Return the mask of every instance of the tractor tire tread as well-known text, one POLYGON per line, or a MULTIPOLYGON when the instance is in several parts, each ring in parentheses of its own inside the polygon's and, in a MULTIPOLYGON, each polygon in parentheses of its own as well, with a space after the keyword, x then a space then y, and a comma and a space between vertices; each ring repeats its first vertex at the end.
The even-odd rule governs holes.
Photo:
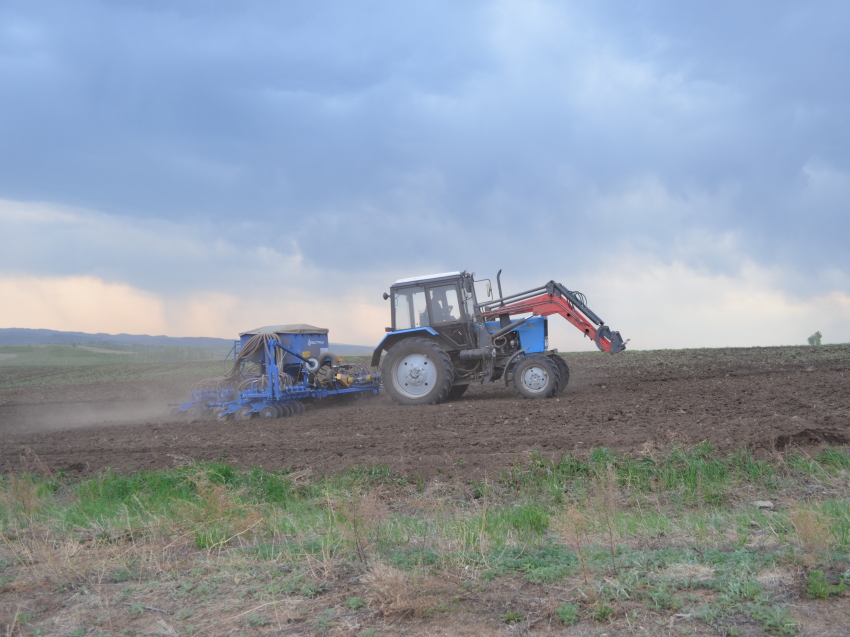
POLYGON ((565 360, 560 356, 556 354, 550 355, 550 357, 558 368, 559 374, 559 383, 557 388, 555 394, 561 394, 566 388, 568 384, 570 376, 569 368, 565 360))

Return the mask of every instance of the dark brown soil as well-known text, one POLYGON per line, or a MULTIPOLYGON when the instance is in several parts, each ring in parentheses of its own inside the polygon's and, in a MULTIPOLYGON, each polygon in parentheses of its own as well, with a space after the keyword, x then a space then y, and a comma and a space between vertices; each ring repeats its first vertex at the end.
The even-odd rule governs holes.
POLYGON ((110 467, 118 471, 171 466, 188 458, 328 473, 352 465, 385 465, 398 474, 442 475, 476 479, 523 461, 533 449, 557 457, 569 451, 583 452, 599 445, 629 453, 709 441, 720 449, 742 447, 769 452, 793 444, 847 443, 850 438, 850 345, 833 346, 626 352, 612 357, 601 353, 565 355, 572 372, 569 388, 555 400, 524 400, 502 383, 472 387, 462 399, 438 406, 397 407, 384 394, 371 400, 323 401, 309 405, 307 414, 279 420, 189 423, 161 417, 167 403, 187 395, 193 380, 193 364, 130 365, 117 374, 118 366, 86 368, 69 383, 67 368, 60 373, 51 368, 0 368, 0 471, 9 472, 31 465, 33 452, 52 470, 88 474, 110 467))

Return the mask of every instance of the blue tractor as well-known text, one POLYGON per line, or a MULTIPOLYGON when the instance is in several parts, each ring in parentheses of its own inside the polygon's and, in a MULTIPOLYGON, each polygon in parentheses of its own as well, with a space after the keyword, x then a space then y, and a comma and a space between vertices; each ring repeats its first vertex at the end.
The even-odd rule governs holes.
POLYGON ((598 316, 587 307, 585 296, 553 281, 541 287, 508 296, 501 295, 500 270, 497 278, 499 298, 492 298, 492 286, 485 279, 487 299, 479 303, 473 274, 462 271, 397 280, 383 298, 391 300, 391 327, 386 328, 387 335, 373 352, 371 366, 381 368, 384 389, 394 402, 401 405, 437 404, 461 396, 472 382, 488 383, 502 379, 525 398, 548 398, 564 390, 569 380, 567 363, 548 344, 548 315, 559 314, 594 341, 599 349, 613 354, 624 350, 626 344, 618 332, 611 331, 598 316))

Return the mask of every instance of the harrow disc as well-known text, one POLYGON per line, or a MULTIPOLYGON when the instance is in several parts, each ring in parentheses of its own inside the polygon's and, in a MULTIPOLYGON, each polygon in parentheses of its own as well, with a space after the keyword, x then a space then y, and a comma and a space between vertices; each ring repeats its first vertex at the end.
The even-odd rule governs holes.
POLYGON ((233 415, 227 412, 225 407, 217 407, 213 409, 213 413, 214 417, 218 420, 229 421, 233 419, 233 415))
POLYGON ((259 410, 259 417, 263 419, 270 419, 279 418, 280 414, 275 406, 268 405, 259 410))
POLYGON ((187 416, 190 421, 194 421, 201 420, 204 414, 205 410, 203 406, 199 405, 194 405, 188 409, 186 413, 187 416))

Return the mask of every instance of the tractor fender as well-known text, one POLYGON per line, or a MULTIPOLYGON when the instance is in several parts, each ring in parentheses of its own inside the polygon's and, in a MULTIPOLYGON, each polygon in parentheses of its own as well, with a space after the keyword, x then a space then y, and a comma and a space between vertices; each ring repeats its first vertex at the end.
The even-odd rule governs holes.
POLYGON ((444 345, 443 340, 433 328, 429 327, 422 327, 396 331, 388 333, 375 349, 372 356, 371 363, 371 367, 378 367, 380 362, 381 353, 388 350, 399 341, 412 337, 422 337, 434 340, 444 345))
POLYGON ((505 364, 503 373, 504 377, 504 381, 506 386, 508 385, 508 372, 513 362, 519 357, 525 354, 526 351, 531 348, 527 347, 514 353, 508 360, 505 364))

